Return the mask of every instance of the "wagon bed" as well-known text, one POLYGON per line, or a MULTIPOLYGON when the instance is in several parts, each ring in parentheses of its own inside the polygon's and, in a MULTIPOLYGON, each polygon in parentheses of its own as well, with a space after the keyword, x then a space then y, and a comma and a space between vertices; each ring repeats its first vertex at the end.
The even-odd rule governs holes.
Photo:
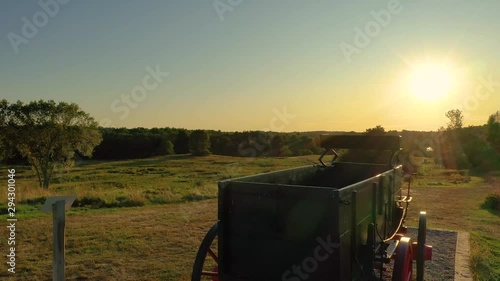
MULTIPOLYGON (((362 148, 368 144, 373 148, 384 150, 399 148, 399 138, 346 136, 322 137, 322 144, 327 150, 331 149, 336 157, 327 165, 322 160, 323 154, 320 158, 320 165, 309 166, 226 180, 219 182, 218 221, 211 235, 218 238, 217 256, 212 250, 208 252, 218 261, 218 267, 212 272, 204 272, 215 280, 234 281, 245 281, 308 280, 313 281, 336 280, 372 280, 376 278, 375 269, 380 268, 400 250, 401 261, 397 261, 403 268, 395 280, 405 280, 411 273, 412 247, 408 239, 395 235, 404 230, 403 223, 406 210, 402 205, 409 203, 411 197, 402 195, 402 165, 335 162, 337 153, 332 148, 362 148)), ((197 264, 203 266, 202 256, 198 255, 192 280, 196 280, 197 264)), ((425 236, 420 244, 425 251, 425 236)), ((207 251, 200 247, 200 252, 207 251)))

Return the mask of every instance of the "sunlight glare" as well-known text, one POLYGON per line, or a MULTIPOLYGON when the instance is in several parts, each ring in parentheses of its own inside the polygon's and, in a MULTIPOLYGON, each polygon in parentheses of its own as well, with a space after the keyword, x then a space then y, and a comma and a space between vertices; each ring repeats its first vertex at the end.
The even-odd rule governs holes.
POLYGON ((409 87, 414 95, 421 99, 428 100, 435 100, 443 97, 449 93, 454 83, 453 76, 449 67, 443 64, 427 63, 415 66, 410 76, 410 83, 409 87))

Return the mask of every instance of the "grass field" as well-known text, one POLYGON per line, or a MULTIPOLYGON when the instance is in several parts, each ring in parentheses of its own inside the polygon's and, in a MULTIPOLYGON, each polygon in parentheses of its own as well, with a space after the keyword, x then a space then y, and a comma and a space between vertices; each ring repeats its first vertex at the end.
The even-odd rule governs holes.
POLYGON ((427 210, 429 227, 466 231, 471 232, 471 265, 474 275, 474 280, 480 280, 489 281, 500 280, 500 211, 482 210, 480 206, 488 194, 495 193, 500 194, 500 179, 499 174, 480 177, 471 177, 470 182, 455 183, 458 173, 450 173, 444 170, 432 169, 428 174, 417 177, 415 187, 412 194, 414 198, 411 207, 413 213, 408 222, 413 225, 417 225, 417 215, 419 210, 427 210))
MULTIPOLYGON (((44 202, 46 197, 58 194, 77 194, 77 200, 74 205, 86 208, 102 208, 142 206, 146 205, 198 201, 204 199, 216 198, 217 192, 217 181, 229 178, 315 163, 317 157, 265 158, 240 158, 220 156, 209 156, 197 159, 187 155, 170 156, 128 161, 102 162, 84 162, 71 169, 61 171, 54 176, 50 190, 44 190, 36 188, 37 184, 36 178, 30 167, 16 167, 17 190, 16 199, 18 203, 27 204, 28 207, 21 207, 18 215, 22 217, 37 215, 29 206, 36 206, 44 202)), ((6 202, 7 193, 1 193, 0 198, 0 205, 6 202)), ((6 168, 4 171, 3 177, 7 176, 6 168)))
MULTIPOLYGON (((139 160, 108 162, 85 162, 58 174, 50 191, 39 190, 30 168, 16 167, 17 203, 22 203, 17 212, 16 239, 17 255, 16 274, 12 275, 6 271, 7 265, 0 272, 1 280, 51 280, 52 254, 52 216, 38 212, 44 199, 50 195, 77 194, 78 200, 67 214, 66 227, 66 280, 189 280, 192 264, 198 247, 204 235, 217 218, 216 182, 222 179, 312 164, 316 162, 316 156, 284 158, 260 158, 256 159, 215 156, 196 158, 184 155, 139 160)), ((486 195, 495 191, 500 192, 498 177, 470 177, 470 181, 462 181, 464 176, 457 172, 440 170, 429 165, 415 180, 412 203, 408 219, 409 225, 416 225, 419 210, 427 210, 429 227, 463 230, 472 232, 472 266, 477 280, 500 280, 500 214, 478 208, 486 195)), ((6 195, 4 191, 0 196, 1 208, 5 210, 6 195)), ((1 227, 0 237, 7 237, 7 227, 1 227)), ((7 252, 8 247, 5 241, 0 247, 1 252, 7 252)), ((6 182, 6 166, 0 180, 6 182)), ((1 221, 5 221, 6 216, 2 214, 1 221)))

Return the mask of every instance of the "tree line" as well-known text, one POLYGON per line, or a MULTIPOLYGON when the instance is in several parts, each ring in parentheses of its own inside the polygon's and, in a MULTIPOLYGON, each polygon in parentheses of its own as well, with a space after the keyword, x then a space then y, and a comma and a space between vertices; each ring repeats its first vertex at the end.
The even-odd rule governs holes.
MULTIPOLYGON (((1 99, 0 104, 0 160, 7 163, 26 163, 31 165, 35 171, 41 187, 47 188, 54 170, 62 166, 70 166, 78 159, 114 160, 144 158, 165 155, 190 153, 195 156, 202 156, 212 154, 243 157, 281 157, 320 154, 325 150, 320 147, 319 134, 333 132, 302 132, 286 133, 255 131, 227 132, 209 130, 189 130, 181 128, 103 128, 98 126, 97 122, 76 104, 41 100, 28 103, 21 102, 11 103, 1 99)), ((500 123, 499 112, 492 114, 485 125, 463 128, 463 113, 458 110, 450 110, 445 115, 451 120, 445 127, 441 127, 437 132, 393 131, 386 132, 382 126, 367 129, 365 135, 393 134, 402 136, 402 151, 400 157, 407 166, 413 165, 411 159, 417 156, 433 157, 437 163, 452 169, 472 169, 480 171, 488 171, 500 168, 500 123)), ((370 161, 383 156, 373 152, 347 151, 343 156, 343 160, 353 160, 370 161)))
POLYGON ((293 156, 319 154, 322 150, 319 146, 319 139, 304 135, 300 133, 282 133, 255 131, 233 132, 226 132, 210 130, 189 130, 181 128, 170 128, 135 128, 131 129, 123 128, 101 128, 102 142, 95 149, 93 158, 100 160, 112 160, 142 158, 165 155, 190 153, 200 156, 212 154, 231 156, 249 157, 268 156, 293 156))
MULTIPOLYGON (((433 158, 435 163, 442 166, 447 169, 464 170, 472 170, 476 172, 485 172, 489 171, 500 170, 500 110, 490 115, 486 124, 478 126, 472 126, 464 127, 464 119, 463 112, 457 109, 453 109, 444 114, 450 120, 445 126, 441 126, 437 131, 429 132, 407 131, 398 132, 392 131, 386 132, 382 126, 367 129, 363 134, 370 135, 402 135, 402 149, 398 158, 400 162, 408 172, 415 172, 424 157, 433 158)), ((341 160, 346 161, 377 163, 387 163, 388 157, 386 154, 375 151, 348 151, 341 155, 341 160)))
POLYGON ((478 171, 491 171, 500 169, 500 110, 490 115, 486 124, 481 126, 472 126, 464 127, 463 122, 464 116, 460 110, 456 109, 448 111, 445 115, 449 118, 448 124, 444 127, 439 128, 437 133, 439 142, 441 143, 439 153, 441 164, 445 167, 451 169, 472 169, 478 171))

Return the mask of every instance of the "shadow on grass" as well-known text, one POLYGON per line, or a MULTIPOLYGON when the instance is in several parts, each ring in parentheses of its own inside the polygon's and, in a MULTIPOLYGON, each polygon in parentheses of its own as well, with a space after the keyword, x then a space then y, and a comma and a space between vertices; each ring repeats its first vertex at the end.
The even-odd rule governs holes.
POLYGON ((192 202, 205 200, 210 199, 217 198, 217 196, 215 195, 205 195, 193 194, 189 194, 182 197, 181 202, 192 202))
POLYGON ((488 212, 496 216, 500 217, 500 211, 498 210, 491 209, 487 209, 488 212))
MULTIPOLYGON (((138 207, 148 205, 157 205, 177 203, 193 202, 217 198, 217 195, 208 195, 192 193, 186 195, 181 198, 173 199, 166 198, 159 195, 151 194, 146 194, 146 198, 130 196, 118 196, 114 198, 102 198, 95 196, 84 196, 75 200, 72 206, 78 208, 102 209, 111 208, 134 207, 138 207)), ((48 197, 42 196, 20 201, 20 209, 24 211, 31 211, 34 207, 40 209, 48 197)), ((7 208, 2 208, 0 214, 7 214, 7 208)), ((0 208, 5 206, 0 205, 0 208)))
POLYGON ((108 161, 108 163, 112 163, 113 168, 114 167, 135 167, 149 165, 158 165, 159 161, 164 160, 172 160, 176 161, 177 160, 196 159, 197 157, 190 154, 177 154, 175 155, 161 156, 152 158, 134 159, 127 159, 108 161), (118 162, 123 162, 121 163, 114 163, 115 161, 118 162))

